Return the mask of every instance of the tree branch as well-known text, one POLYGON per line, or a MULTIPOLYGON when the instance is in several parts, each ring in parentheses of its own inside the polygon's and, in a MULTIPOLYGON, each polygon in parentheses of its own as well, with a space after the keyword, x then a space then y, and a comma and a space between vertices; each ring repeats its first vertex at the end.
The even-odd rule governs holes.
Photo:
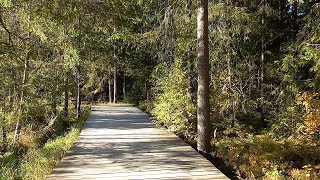
POLYGON ((9 42, 13 47, 13 42, 11 37, 14 36, 22 40, 27 40, 30 38, 25 38, 20 36, 17 34, 10 32, 10 31, 5 24, 3 20, 3 12, 1 6, 0 8, 0 24, 4 30, 8 33, 9 37, 9 42))
POLYGON ((2 9, 0 6, 0 24, 6 32, 7 32, 9 37, 8 42, 9 40, 9 46, 13 46, 13 42, 11 38, 11 33, 5 25, 5 24, 2 17, 3 15, 2 9))

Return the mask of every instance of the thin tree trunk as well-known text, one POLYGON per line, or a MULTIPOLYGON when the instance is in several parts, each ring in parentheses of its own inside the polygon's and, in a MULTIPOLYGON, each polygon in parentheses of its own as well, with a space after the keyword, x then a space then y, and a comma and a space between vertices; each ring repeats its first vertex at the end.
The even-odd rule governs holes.
POLYGON ((280 20, 282 23, 283 17, 283 13, 282 12, 283 10, 282 5, 282 1, 280 0, 278 0, 279 4, 278 8, 280 20))
POLYGON ((297 0, 292 0, 292 17, 295 24, 295 20, 296 22, 298 15, 298 11, 297 13, 298 9, 298 4, 297 0))
POLYGON ((126 78, 124 74, 123 83, 123 100, 125 98, 126 94, 126 78))
POLYGON ((113 102, 112 99, 112 81, 110 75, 108 79, 108 84, 109 98, 109 103, 111 104, 113 102))
MULTIPOLYGON (((265 27, 266 5, 266 0, 263 0, 262 3, 262 11, 261 24, 262 28, 261 35, 261 55, 259 73, 258 81, 258 85, 260 96, 262 99, 264 96, 264 82, 265 56, 266 47, 265 36, 265 27)), ((261 116, 261 120, 264 121, 265 119, 265 115, 264 104, 265 103, 261 102, 258 107, 259 112, 261 116)))
POLYGON ((6 152, 7 151, 8 143, 7 137, 7 133, 4 126, 3 128, 2 126, 2 134, 3 138, 2 136, 3 140, 3 151, 6 152))
MULTIPOLYGON (((28 63, 29 59, 30 53, 29 51, 26 56, 27 56, 24 62, 24 69, 23 74, 22 85, 20 97, 19 111, 19 115, 21 114, 22 110, 22 106, 24 98, 24 88, 26 80, 27 72, 28 63)), ((15 144, 18 139, 18 135, 20 132, 20 118, 22 117, 18 117, 18 119, 16 123, 15 132, 14 130, 13 144, 15 144)), ((28 16, 28 21, 27 26, 29 30, 30 24, 30 16, 28 16)), ((27 9, 31 10, 31 6, 29 5, 28 5, 27 9)), ((31 34, 29 31, 28 36, 29 39, 31 35, 31 34)))
POLYGON ((113 102, 116 103, 117 101, 117 70, 115 70, 114 75, 114 94, 113 92, 114 96, 113 102))
POLYGON ((80 117, 81 109, 81 97, 80 82, 80 70, 79 63, 78 61, 77 72, 77 78, 76 76, 77 84, 77 96, 76 101, 77 99, 76 104, 76 117, 78 118, 80 117))
POLYGON ((66 77, 64 79, 65 86, 64 87, 64 114, 66 118, 68 115, 68 110, 69 106, 68 102, 69 100, 68 93, 69 95, 68 82, 68 78, 66 74, 66 77))
POLYGON ((292 29, 295 35, 298 31, 298 25, 297 21, 298 17, 298 0, 292 0, 292 29))
MULTIPOLYGON (((4 126, 5 122, 3 121, 5 121, 5 117, 3 116, 4 117, 0 117, 1 118, 2 128, 1 126, 2 134, 2 142, 3 146, 2 148, 5 153, 7 150, 7 134, 6 130, 4 126)), ((5 108, 4 109, 5 111, 5 108)))
MULTIPOLYGON (((79 118, 80 118, 81 112, 81 91, 80 82, 81 84, 80 80, 81 76, 80 65, 80 60, 78 60, 77 63, 77 68, 76 66, 77 71, 77 75, 76 79, 77 83, 77 96, 76 101, 77 99, 76 104, 76 117, 79 118)), ((78 28, 80 31, 81 25, 81 19, 79 14, 78 19, 78 28)), ((78 39, 78 43, 77 45, 80 51, 81 45, 81 41, 80 37, 81 37, 80 35, 78 39)))
POLYGON ((55 116, 57 115, 57 100, 55 95, 53 95, 52 100, 52 111, 55 116))
POLYGON ((208 0, 197 0, 198 9, 197 10, 197 28, 198 50, 198 88, 197 97, 198 95, 197 104, 197 118, 198 122, 197 127, 197 148, 199 152, 206 153, 211 153, 211 131, 212 129, 210 119, 209 89, 209 49, 208 44, 209 46, 208 31, 208 0))
POLYGON ((264 72, 265 56, 266 47, 265 40, 265 12, 266 0, 263 0, 262 9, 262 13, 261 24, 262 28, 261 41, 261 60, 260 77, 260 92, 261 96, 263 96, 264 80, 264 72))
MULTIPOLYGON (((2 132, 3 151, 6 152, 7 150, 7 133, 4 125, 5 123, 5 116, 2 116, 1 118, 0 116, 1 120, 1 126, 2 124, 1 128, 2 132)), ((4 98, 3 103, 3 109, 5 113, 7 109, 7 98, 4 98)), ((10 94, 9 92, 9 96, 10 98, 10 94)))
POLYGON ((149 92, 148 82, 146 79, 145 84, 145 98, 147 103, 151 102, 150 101, 149 92))
MULTIPOLYGON (((20 97, 19 110, 18 108, 19 114, 22 112, 22 107, 24 95, 24 87, 26 79, 27 65, 29 57, 27 57, 24 63, 24 67, 22 83, 22 87, 20 97)), ((15 128, 13 140, 13 144, 16 144, 14 143, 18 140, 18 136, 20 129, 20 117, 21 119, 20 115, 17 119, 16 125, 15 128)), ((29 56, 28 54, 27 56, 29 56)))

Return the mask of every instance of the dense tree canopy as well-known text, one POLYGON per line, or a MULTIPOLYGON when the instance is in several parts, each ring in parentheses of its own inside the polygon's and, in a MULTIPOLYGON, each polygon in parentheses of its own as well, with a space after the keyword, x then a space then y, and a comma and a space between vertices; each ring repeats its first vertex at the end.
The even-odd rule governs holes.
MULTIPOLYGON (((43 145, 47 140, 59 135, 75 123, 69 118, 80 117, 81 105, 98 102, 103 103, 121 101, 139 106, 153 115, 157 124, 164 126, 178 134, 191 143, 197 139, 197 104, 198 74, 197 41, 197 0, 78 0, 70 1, 54 0, 48 1, 0 0, 0 126, 1 130, 0 147, 1 152, 13 152, 22 160, 34 144, 43 145)), ((229 162, 230 166, 239 170, 241 176, 252 178, 263 178, 267 179, 271 177, 305 179, 317 179, 319 175, 320 102, 319 98, 320 72, 320 3, 315 0, 277 0, 261 0, 255 1, 243 0, 209 1, 208 13, 209 47, 210 68, 209 76, 210 126, 212 132, 210 137, 214 156, 222 158, 229 162)), ((20 173, 20 178, 25 178, 19 170, 8 171, 9 166, 1 163, 0 178, 20 173)), ((18 169, 19 161, 10 167, 18 169)))

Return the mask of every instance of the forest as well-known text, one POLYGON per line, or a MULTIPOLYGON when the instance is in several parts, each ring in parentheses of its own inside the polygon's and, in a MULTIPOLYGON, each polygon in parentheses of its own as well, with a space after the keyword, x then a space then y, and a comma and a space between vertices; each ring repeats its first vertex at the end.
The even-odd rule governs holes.
POLYGON ((152 116, 154 123, 170 130, 193 146, 197 146, 199 151, 220 160, 237 175, 237 179, 320 179, 320 2, 316 0, 193 0, 53 0, 49 1, 31 0, 0 0, 0 175, 0 179, 44 179, 74 143, 88 115, 92 104, 102 103, 106 104, 125 103, 138 107, 152 116))

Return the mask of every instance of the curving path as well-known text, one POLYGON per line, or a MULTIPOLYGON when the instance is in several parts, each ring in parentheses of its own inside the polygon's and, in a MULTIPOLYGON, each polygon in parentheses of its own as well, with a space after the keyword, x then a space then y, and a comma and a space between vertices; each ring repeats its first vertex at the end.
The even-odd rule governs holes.
POLYGON ((173 134, 161 129, 156 128, 150 121, 148 116, 139 109, 132 107, 121 107, 95 106, 90 116, 87 121, 84 129, 81 133, 77 142, 74 147, 70 150, 60 163, 46 179, 105 179, 109 180, 124 179, 206 179, 229 179, 208 161, 200 155, 191 147, 173 134))

